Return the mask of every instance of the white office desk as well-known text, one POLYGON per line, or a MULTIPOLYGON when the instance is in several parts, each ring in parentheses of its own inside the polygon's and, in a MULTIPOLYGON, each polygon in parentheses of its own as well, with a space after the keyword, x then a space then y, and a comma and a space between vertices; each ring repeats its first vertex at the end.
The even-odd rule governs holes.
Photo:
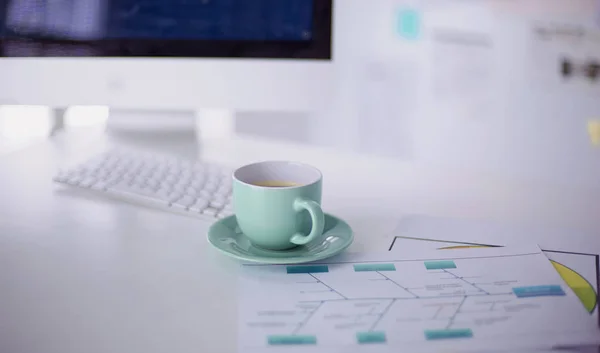
MULTIPOLYGON (((21 353, 82 353, 234 352, 236 348, 236 309, 235 262, 214 252, 205 239, 207 224, 198 220, 57 188, 50 180, 59 167, 83 160, 110 144, 101 134, 67 134, 0 159, 0 352, 21 353)), ((420 213, 468 218, 483 218, 600 230, 600 191, 545 186, 535 182, 507 180, 461 171, 438 170, 371 157, 352 155, 315 148, 247 140, 237 140, 204 145, 204 157, 234 166, 255 160, 274 159, 294 159, 314 164, 324 172, 324 206, 326 210, 347 219, 357 233, 352 251, 385 249, 389 234, 402 214, 420 213)), ((531 239, 549 247, 568 244, 575 250, 600 251, 600 238, 575 232, 568 240, 537 234, 531 239)), ((515 241, 509 237, 494 242, 515 241)))

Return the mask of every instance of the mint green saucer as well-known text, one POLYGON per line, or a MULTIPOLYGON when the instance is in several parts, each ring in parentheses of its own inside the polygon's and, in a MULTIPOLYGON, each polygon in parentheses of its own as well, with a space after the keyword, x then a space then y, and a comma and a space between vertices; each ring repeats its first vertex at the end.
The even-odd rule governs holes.
POLYGON ((350 246, 353 241, 353 232, 349 225, 342 220, 329 214, 325 214, 325 229, 323 235, 306 245, 296 247, 288 250, 280 251, 267 250, 252 245, 239 228, 235 216, 231 216, 218 221, 211 226, 208 233, 208 240, 213 246, 226 255, 238 259, 251 262, 274 264, 286 264, 310 262, 331 257, 340 253, 350 246))

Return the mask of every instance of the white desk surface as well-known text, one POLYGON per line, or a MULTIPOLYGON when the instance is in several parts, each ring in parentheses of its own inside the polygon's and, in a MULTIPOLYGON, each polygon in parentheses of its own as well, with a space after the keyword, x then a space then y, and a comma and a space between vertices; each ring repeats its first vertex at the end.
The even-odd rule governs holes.
MULTIPOLYGON (((86 159, 111 143, 99 133, 72 133, 0 158, 0 352, 21 353, 81 353, 236 352, 236 262, 220 255, 210 247, 205 238, 208 224, 202 221, 91 195, 71 191, 55 186, 50 180, 58 168, 86 159)), ((552 186, 533 181, 517 181, 460 170, 445 170, 303 146, 238 139, 205 144, 203 158, 234 166, 255 160, 276 159, 300 160, 318 166, 324 173, 324 209, 349 221, 357 236, 350 251, 383 250, 389 245, 390 235, 400 217, 407 214, 423 214, 474 219, 486 219, 580 229, 563 238, 543 233, 532 234, 531 239, 546 247, 568 247, 573 251, 600 252, 600 189, 588 190, 570 186, 552 186)), ((505 243, 519 240, 507 235, 505 239, 490 239, 483 235, 460 240, 505 243)), ((452 234, 440 234, 440 238, 457 238, 452 234)))

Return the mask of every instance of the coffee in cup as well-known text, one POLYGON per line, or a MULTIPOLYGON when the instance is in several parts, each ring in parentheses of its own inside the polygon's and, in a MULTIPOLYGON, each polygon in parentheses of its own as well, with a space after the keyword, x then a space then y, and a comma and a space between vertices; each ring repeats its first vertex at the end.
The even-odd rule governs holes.
POLYGON ((298 184, 293 182, 285 181, 267 180, 269 181, 261 181, 253 183, 253 185, 257 186, 270 187, 291 187, 298 186, 298 184))

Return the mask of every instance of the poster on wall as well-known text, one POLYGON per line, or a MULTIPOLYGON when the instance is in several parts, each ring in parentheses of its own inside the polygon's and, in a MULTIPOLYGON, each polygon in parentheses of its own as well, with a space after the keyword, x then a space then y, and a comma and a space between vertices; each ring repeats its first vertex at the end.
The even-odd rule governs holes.
POLYGON ((522 26, 524 31, 524 52, 522 57, 525 64, 523 80, 536 90, 560 91, 562 95, 595 93, 600 93, 600 0, 574 0, 570 1, 554 0, 522 0, 520 1, 491 1, 492 6, 495 10, 513 20, 518 26, 522 26))
POLYGON ((492 10, 500 13, 527 18, 552 17, 557 19, 561 18, 566 20, 587 21, 598 24, 598 14, 600 11, 600 1, 596 0, 502 0, 492 0, 487 2, 492 10))
POLYGON ((431 0, 424 2, 423 27, 425 46, 426 68, 430 99, 434 102, 429 112, 432 116, 443 115, 450 119, 470 120, 493 115, 498 110, 494 108, 498 100, 498 68, 500 64, 497 53, 499 49, 496 42, 497 25, 495 16, 486 3, 469 1, 453 1, 447 2, 431 0))
POLYGON ((431 78, 430 83, 431 98, 435 101, 436 110, 445 114, 453 114, 463 119, 474 119, 492 114, 494 103, 494 91, 496 83, 494 65, 494 45, 491 35, 480 31, 445 28, 436 28, 431 32, 429 57, 431 78))
POLYGON ((528 35, 529 42, 528 53, 532 59, 529 63, 529 79, 538 86, 563 90, 567 93, 583 93, 593 91, 600 91, 600 29, 574 22, 559 21, 552 19, 540 19, 531 22, 528 35))

